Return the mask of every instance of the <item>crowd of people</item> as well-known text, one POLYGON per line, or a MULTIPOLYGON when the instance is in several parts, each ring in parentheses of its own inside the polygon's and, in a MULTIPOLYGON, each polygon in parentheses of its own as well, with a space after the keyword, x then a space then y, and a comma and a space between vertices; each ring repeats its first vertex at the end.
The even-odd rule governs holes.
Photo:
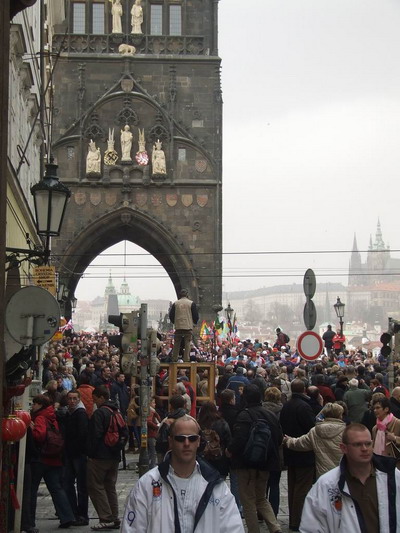
MULTIPOLYGON (((353 436, 364 435, 360 447, 364 461, 389 475, 400 457, 400 385, 389 392, 385 361, 361 350, 330 349, 316 362, 306 363, 290 345, 290 338, 278 328, 272 342, 247 340, 223 341, 211 350, 201 341, 187 347, 186 332, 182 333, 182 355, 168 338, 162 341, 158 355, 161 365, 155 379, 147 421, 149 464, 150 471, 134 488, 127 504, 121 526, 116 488, 121 452, 109 449, 103 442, 114 410, 120 411, 130 428, 125 453, 137 453, 141 445, 141 414, 137 383, 121 372, 119 350, 110 344, 106 335, 68 335, 60 342, 50 344, 42 363, 43 393, 33 399, 32 420, 27 447, 24 492, 23 532, 35 533, 36 498, 40 481, 44 479, 52 498, 62 528, 89 524, 88 503, 90 497, 99 519, 93 530, 121 529, 124 533, 140 531, 157 531, 157 520, 172 522, 162 531, 191 530, 196 523, 200 530, 243 531, 242 517, 251 533, 257 533, 263 520, 271 533, 279 532, 280 479, 282 470, 287 470, 289 515, 289 526, 292 531, 311 531, 310 513, 316 513, 315 503, 310 496, 319 482, 325 489, 325 479, 339 468, 348 483, 346 467, 352 459, 353 436), (269 427, 269 457, 256 467, 249 467, 244 460, 244 449, 254 421, 263 419, 269 427), (41 452, 49 422, 63 434, 64 444, 62 457, 43 457, 41 452), (216 367, 216 381, 210 384, 207 369, 198 367, 195 382, 190 382, 190 362, 208 362, 216 367), (171 389, 169 368, 188 350, 184 367, 180 364, 168 403, 161 399, 171 389), (164 492, 176 497, 176 507, 165 507, 164 492), (214 498, 216 510, 204 506, 204 496, 214 498), (202 400, 212 388, 215 401, 202 400), (220 480, 229 480, 230 491, 222 484, 220 480), (146 503, 152 511, 145 511, 140 507, 146 503), (199 477, 192 480, 195 470, 199 477), (191 516, 185 518, 185 508, 191 516)), ((337 482, 342 508, 349 493, 353 499, 361 498, 355 483, 349 483, 347 491, 337 482)), ((320 531, 334 531, 329 524, 320 531)), ((357 467, 350 472, 357 478, 357 467)))

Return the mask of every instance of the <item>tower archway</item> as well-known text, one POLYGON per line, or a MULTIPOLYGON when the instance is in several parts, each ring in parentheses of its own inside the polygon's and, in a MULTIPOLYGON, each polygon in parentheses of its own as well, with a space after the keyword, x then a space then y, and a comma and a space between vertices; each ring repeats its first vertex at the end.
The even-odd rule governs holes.
POLYGON ((198 276, 187 251, 171 232, 164 226, 146 214, 123 207, 100 217, 81 231, 58 258, 59 262, 59 280, 68 288, 68 293, 72 296, 83 273, 93 260, 105 250, 111 246, 123 240, 128 240, 140 246, 158 260, 170 278, 177 293, 183 288, 187 288, 192 299, 197 302, 201 299, 199 291, 199 283, 198 276))

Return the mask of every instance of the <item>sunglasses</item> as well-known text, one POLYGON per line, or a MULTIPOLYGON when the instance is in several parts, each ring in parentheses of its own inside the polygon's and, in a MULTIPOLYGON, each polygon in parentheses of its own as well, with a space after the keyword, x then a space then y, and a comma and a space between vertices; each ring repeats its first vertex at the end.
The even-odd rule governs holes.
POLYGON ((197 441, 200 437, 200 435, 196 435, 192 434, 193 435, 174 435, 173 438, 176 442, 183 443, 187 439, 192 443, 197 441))

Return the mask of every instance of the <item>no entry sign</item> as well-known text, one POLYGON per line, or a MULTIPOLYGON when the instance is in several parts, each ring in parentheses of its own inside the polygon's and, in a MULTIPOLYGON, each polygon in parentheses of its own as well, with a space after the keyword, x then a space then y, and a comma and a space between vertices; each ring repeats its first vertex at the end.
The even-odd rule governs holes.
POLYGON ((322 354, 323 350, 323 342, 320 336, 316 333, 312 331, 306 331, 300 335, 297 341, 297 350, 301 357, 309 361, 315 360, 322 354))

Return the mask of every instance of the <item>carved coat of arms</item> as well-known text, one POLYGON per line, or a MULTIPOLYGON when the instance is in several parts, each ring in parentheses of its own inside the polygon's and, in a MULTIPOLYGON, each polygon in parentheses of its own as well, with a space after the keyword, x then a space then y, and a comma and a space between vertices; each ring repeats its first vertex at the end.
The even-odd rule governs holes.
POLYGON ((147 202, 147 193, 143 192, 140 192, 136 193, 136 204, 141 207, 143 207, 147 202))
POLYGON ((193 195, 191 194, 183 194, 181 197, 182 204, 186 207, 189 207, 193 202, 193 195))
POLYGON ((90 201, 92 205, 96 206, 100 204, 101 200, 101 192, 96 191, 90 193, 90 201))
POLYGON ((200 173, 204 173, 207 168, 207 161, 204 159, 196 159, 195 162, 195 167, 196 171, 200 173))
POLYGON ((197 203, 200 207, 204 207, 207 205, 208 201, 208 195, 206 194, 198 194, 197 197, 197 203))
POLYGON ((84 192, 78 192, 74 194, 74 199, 76 204, 79 205, 84 205, 86 202, 86 193, 84 192))
POLYGON ((111 207, 111 206, 115 205, 117 200, 117 196, 116 192, 106 192, 105 195, 105 201, 107 205, 111 207))
POLYGON ((151 201, 152 205, 156 207, 161 205, 162 201, 162 199, 161 194, 153 194, 151 197, 151 201))
POLYGON ((166 194, 166 202, 168 206, 173 207, 177 204, 178 199, 178 195, 175 193, 169 193, 171 194, 166 194))

